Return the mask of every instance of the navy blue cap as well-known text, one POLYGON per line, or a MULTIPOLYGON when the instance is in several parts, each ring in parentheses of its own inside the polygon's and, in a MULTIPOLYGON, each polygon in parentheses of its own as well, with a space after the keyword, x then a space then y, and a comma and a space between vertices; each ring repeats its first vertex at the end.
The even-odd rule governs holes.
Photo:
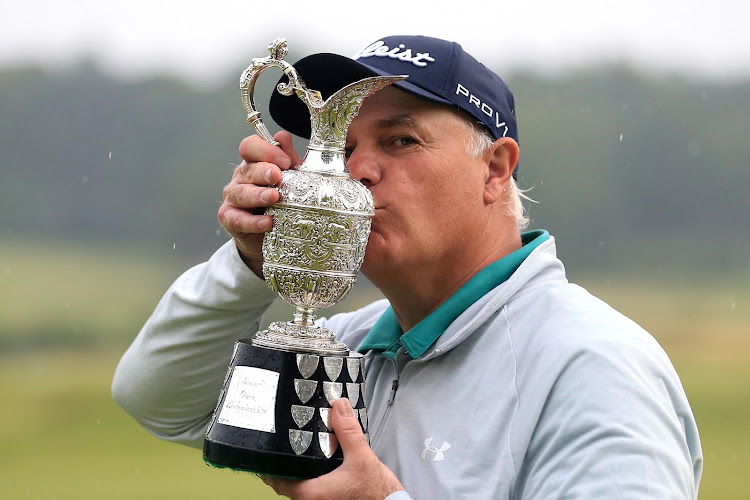
MULTIPOLYGON (((335 54, 323 53, 310 55, 293 64, 308 88, 320 91, 325 99, 343 87, 363 78, 381 75, 408 75, 407 79, 393 84, 398 88, 425 99, 461 109, 486 126, 495 139, 502 137, 510 137, 518 141, 518 134, 513 95, 503 80, 469 54, 457 43, 431 37, 403 35, 385 37, 365 47, 351 58, 335 54)), ((292 133, 308 139, 310 135, 309 115, 303 101, 274 93, 271 98, 269 108, 272 117, 280 126, 292 133)))

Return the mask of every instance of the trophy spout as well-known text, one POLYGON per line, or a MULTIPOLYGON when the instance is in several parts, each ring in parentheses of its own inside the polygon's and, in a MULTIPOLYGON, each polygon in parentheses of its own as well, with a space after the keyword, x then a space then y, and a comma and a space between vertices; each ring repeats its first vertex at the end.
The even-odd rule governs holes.
POLYGON ((369 96, 387 86, 406 78, 406 74, 399 76, 378 76, 363 79, 348 85, 331 95, 321 106, 304 98, 300 91, 296 93, 307 104, 311 118, 311 135, 308 149, 334 152, 343 152, 349 125, 359 112, 362 102, 369 96))

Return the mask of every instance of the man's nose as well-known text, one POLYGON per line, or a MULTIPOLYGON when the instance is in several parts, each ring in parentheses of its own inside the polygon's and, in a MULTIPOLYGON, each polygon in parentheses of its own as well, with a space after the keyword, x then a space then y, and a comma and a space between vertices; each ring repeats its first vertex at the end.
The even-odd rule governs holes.
POLYGON ((356 147, 351 153, 347 160, 346 165, 351 177, 363 183, 365 186, 369 187, 380 182, 381 176, 381 172, 374 154, 362 147, 356 147))

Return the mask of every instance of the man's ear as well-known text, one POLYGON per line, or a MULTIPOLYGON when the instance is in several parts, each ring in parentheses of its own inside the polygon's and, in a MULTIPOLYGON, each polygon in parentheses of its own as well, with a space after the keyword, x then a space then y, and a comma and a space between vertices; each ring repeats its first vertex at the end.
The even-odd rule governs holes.
POLYGON ((506 137, 497 139, 492 146, 485 153, 484 159, 487 165, 487 170, 484 194, 484 200, 486 204, 492 204, 502 199, 515 168, 519 160, 520 150, 517 142, 511 138, 506 137))

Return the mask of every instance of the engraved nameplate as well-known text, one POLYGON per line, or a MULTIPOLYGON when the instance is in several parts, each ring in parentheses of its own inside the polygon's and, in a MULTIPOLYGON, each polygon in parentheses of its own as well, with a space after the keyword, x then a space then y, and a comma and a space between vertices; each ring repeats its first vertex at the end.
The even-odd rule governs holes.
POLYGON ((233 371, 227 392, 217 422, 224 425, 272 433, 276 432, 275 425, 275 407, 279 373, 254 367, 236 366, 233 371))

